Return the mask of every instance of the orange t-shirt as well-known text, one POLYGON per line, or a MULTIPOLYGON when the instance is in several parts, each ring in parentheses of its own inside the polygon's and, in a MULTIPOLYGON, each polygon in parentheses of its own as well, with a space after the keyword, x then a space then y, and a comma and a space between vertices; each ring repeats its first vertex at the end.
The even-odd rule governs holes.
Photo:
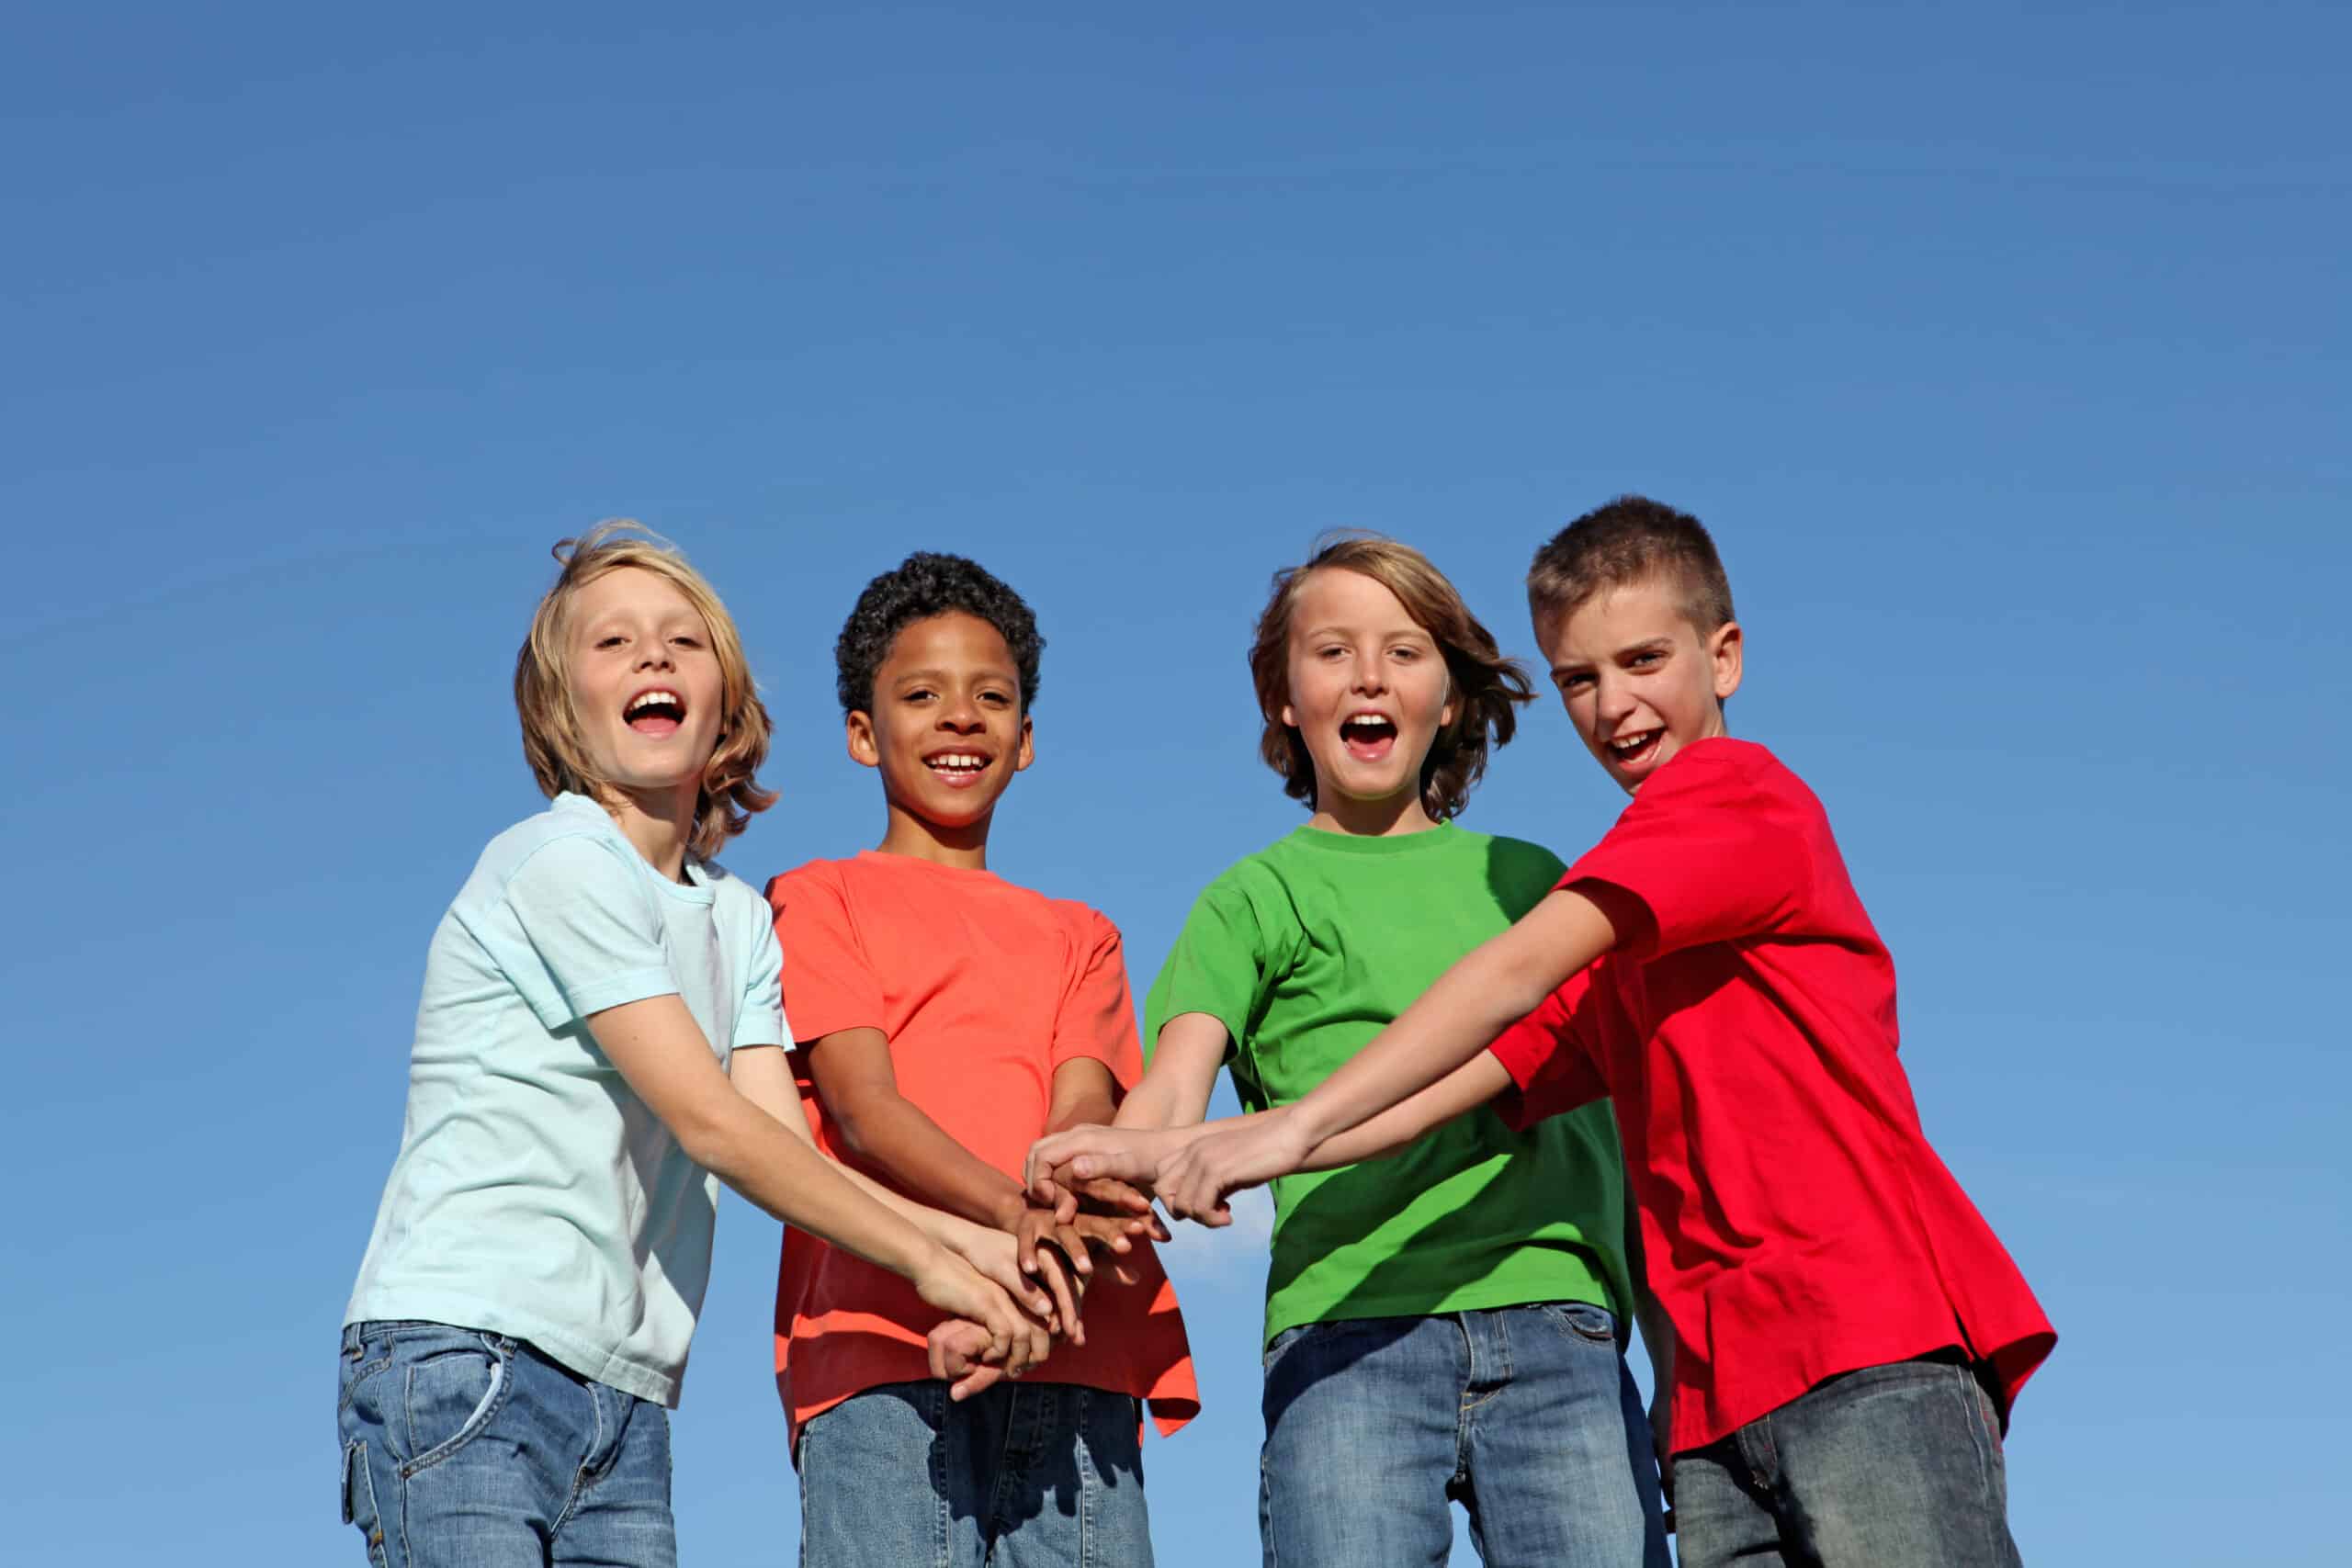
MULTIPOLYGON (((1124 1088, 1140 1077, 1141 1057, 1117 929, 1093 909, 1011 885, 990 873, 869 852, 843 861, 815 861, 773 879, 766 889, 784 957, 785 1010, 794 1041, 805 1043, 842 1030, 872 1026, 887 1035, 898 1091, 970 1152, 1018 1180, 1029 1145, 1045 1132, 1055 1070, 1073 1058, 1101 1059, 1124 1088)), ((795 1442, 807 1420, 876 1385, 927 1379, 926 1334, 941 1318, 903 1279, 787 1226, 780 1261, 775 1318, 776 1377, 795 1442)), ((1146 1399, 1164 1436, 1198 1413, 1198 1391, 1177 1299, 1148 1241, 1122 1260, 1141 1272, 1133 1286, 1102 1280, 1084 1300, 1085 1345, 1058 1340, 1035 1381, 1079 1384, 1146 1399)), ((812 1085, 802 1048, 794 1050, 796 1074, 819 1144, 837 1158, 844 1156, 812 1085)))

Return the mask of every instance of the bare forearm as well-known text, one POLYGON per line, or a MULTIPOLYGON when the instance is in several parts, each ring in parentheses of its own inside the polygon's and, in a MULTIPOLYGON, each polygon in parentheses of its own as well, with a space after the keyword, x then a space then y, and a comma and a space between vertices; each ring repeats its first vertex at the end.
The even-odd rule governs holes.
POLYGON ((1301 1169, 1318 1170, 1386 1157, 1410 1146, 1434 1128, 1489 1100, 1511 1084, 1509 1073, 1490 1053, 1484 1051, 1438 1082, 1345 1132, 1325 1139, 1311 1149, 1301 1169))
POLYGON ((894 1097, 891 1102, 864 1107, 854 1118, 841 1116, 844 1141, 861 1164, 913 1199, 935 1206, 969 1222, 1000 1229, 1011 1229, 1028 1204, 1019 1184, 965 1149, 912 1103, 894 1097))
POLYGON ((761 1109, 737 1096, 733 1106, 721 1106, 708 1125, 698 1129, 686 1148, 690 1156, 747 1199, 779 1220, 892 1271, 910 1276, 940 1245, 902 1213, 894 1212, 852 1184, 853 1176, 786 1131, 761 1109))
POLYGON ((1365 1048, 1291 1109, 1311 1147, 1357 1127, 1368 1119, 1409 1099, 1476 1058, 1504 1030, 1537 1007, 1558 986, 1615 943, 1615 931, 1600 907, 1574 893, 1554 893, 1519 923, 1460 960, 1365 1048))

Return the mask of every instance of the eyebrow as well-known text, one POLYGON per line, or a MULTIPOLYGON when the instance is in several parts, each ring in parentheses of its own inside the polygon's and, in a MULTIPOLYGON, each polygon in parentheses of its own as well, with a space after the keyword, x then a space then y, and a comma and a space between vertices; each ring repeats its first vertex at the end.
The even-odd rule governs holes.
MULTIPOLYGON (((1647 651, 1671 650, 1674 639, 1669 637, 1657 637, 1624 645, 1609 657, 1620 659, 1631 654, 1647 651)), ((1550 673, 1555 681, 1564 675, 1589 669, 1594 660, 1567 660, 1552 666, 1550 673)))

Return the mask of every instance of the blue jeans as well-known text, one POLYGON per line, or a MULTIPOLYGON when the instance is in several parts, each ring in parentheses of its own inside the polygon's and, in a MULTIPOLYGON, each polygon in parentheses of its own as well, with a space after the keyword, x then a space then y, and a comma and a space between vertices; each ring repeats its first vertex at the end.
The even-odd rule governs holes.
POLYGON ((671 1453, 666 1409, 572 1373, 511 1337, 432 1323, 391 1322, 348 1325, 343 1334, 338 1424, 343 1450, 343 1517, 360 1529, 375 1568, 547 1568, 550 1564, 604 1568, 674 1568, 677 1549, 671 1504, 671 1453))
POLYGON ((1873 1367, 1835 1377, 1715 1443, 1675 1456, 1673 1474, 1682 1568, 1803 1563, 1810 1568, 2018 1568, 2019 1555, 2007 1529, 1999 1417, 1991 1397, 1969 1365, 1934 1358, 1873 1367))
POLYGON ((885 1384, 859 1393, 808 1421, 797 1441, 804 1568, 1152 1568, 1140 1457, 1140 1406, 1134 1397, 1072 1384, 1003 1382, 958 1404, 944 1382, 885 1384))
POLYGON ((1261 1520, 1265 1568, 1368 1568, 1374 1564, 1444 1564, 1453 1540, 1450 1501, 1466 1506, 1474 1544, 1488 1568, 1666 1568, 1657 1476, 1645 1413, 1622 1355, 1612 1314, 1598 1306, 1565 1302, 1418 1317, 1361 1319, 1304 1325, 1279 1334, 1266 1349, 1261 1520))

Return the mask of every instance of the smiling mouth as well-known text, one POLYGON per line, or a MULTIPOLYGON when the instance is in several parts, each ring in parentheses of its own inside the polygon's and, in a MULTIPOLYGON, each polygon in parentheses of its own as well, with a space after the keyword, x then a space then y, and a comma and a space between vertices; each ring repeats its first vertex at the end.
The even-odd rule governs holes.
POLYGON ((1340 732, 1343 744, 1351 756, 1361 761, 1373 762, 1385 759, 1393 750, 1397 736, 1396 725, 1387 716, 1374 713, 1351 715, 1342 722, 1340 732))
POLYGON ((1613 739, 1607 743, 1611 759, 1621 763, 1630 763, 1651 756, 1663 738, 1664 729, 1660 727, 1613 739))
POLYGON ((933 754, 923 759, 924 765, 938 777, 951 785, 960 787, 975 783, 988 769, 990 758, 978 751, 951 750, 933 754))
POLYGON ((684 701, 676 692, 664 688, 651 688, 640 693, 629 702, 624 711, 624 721, 634 732, 651 738, 666 738, 678 730, 687 711, 684 701))

